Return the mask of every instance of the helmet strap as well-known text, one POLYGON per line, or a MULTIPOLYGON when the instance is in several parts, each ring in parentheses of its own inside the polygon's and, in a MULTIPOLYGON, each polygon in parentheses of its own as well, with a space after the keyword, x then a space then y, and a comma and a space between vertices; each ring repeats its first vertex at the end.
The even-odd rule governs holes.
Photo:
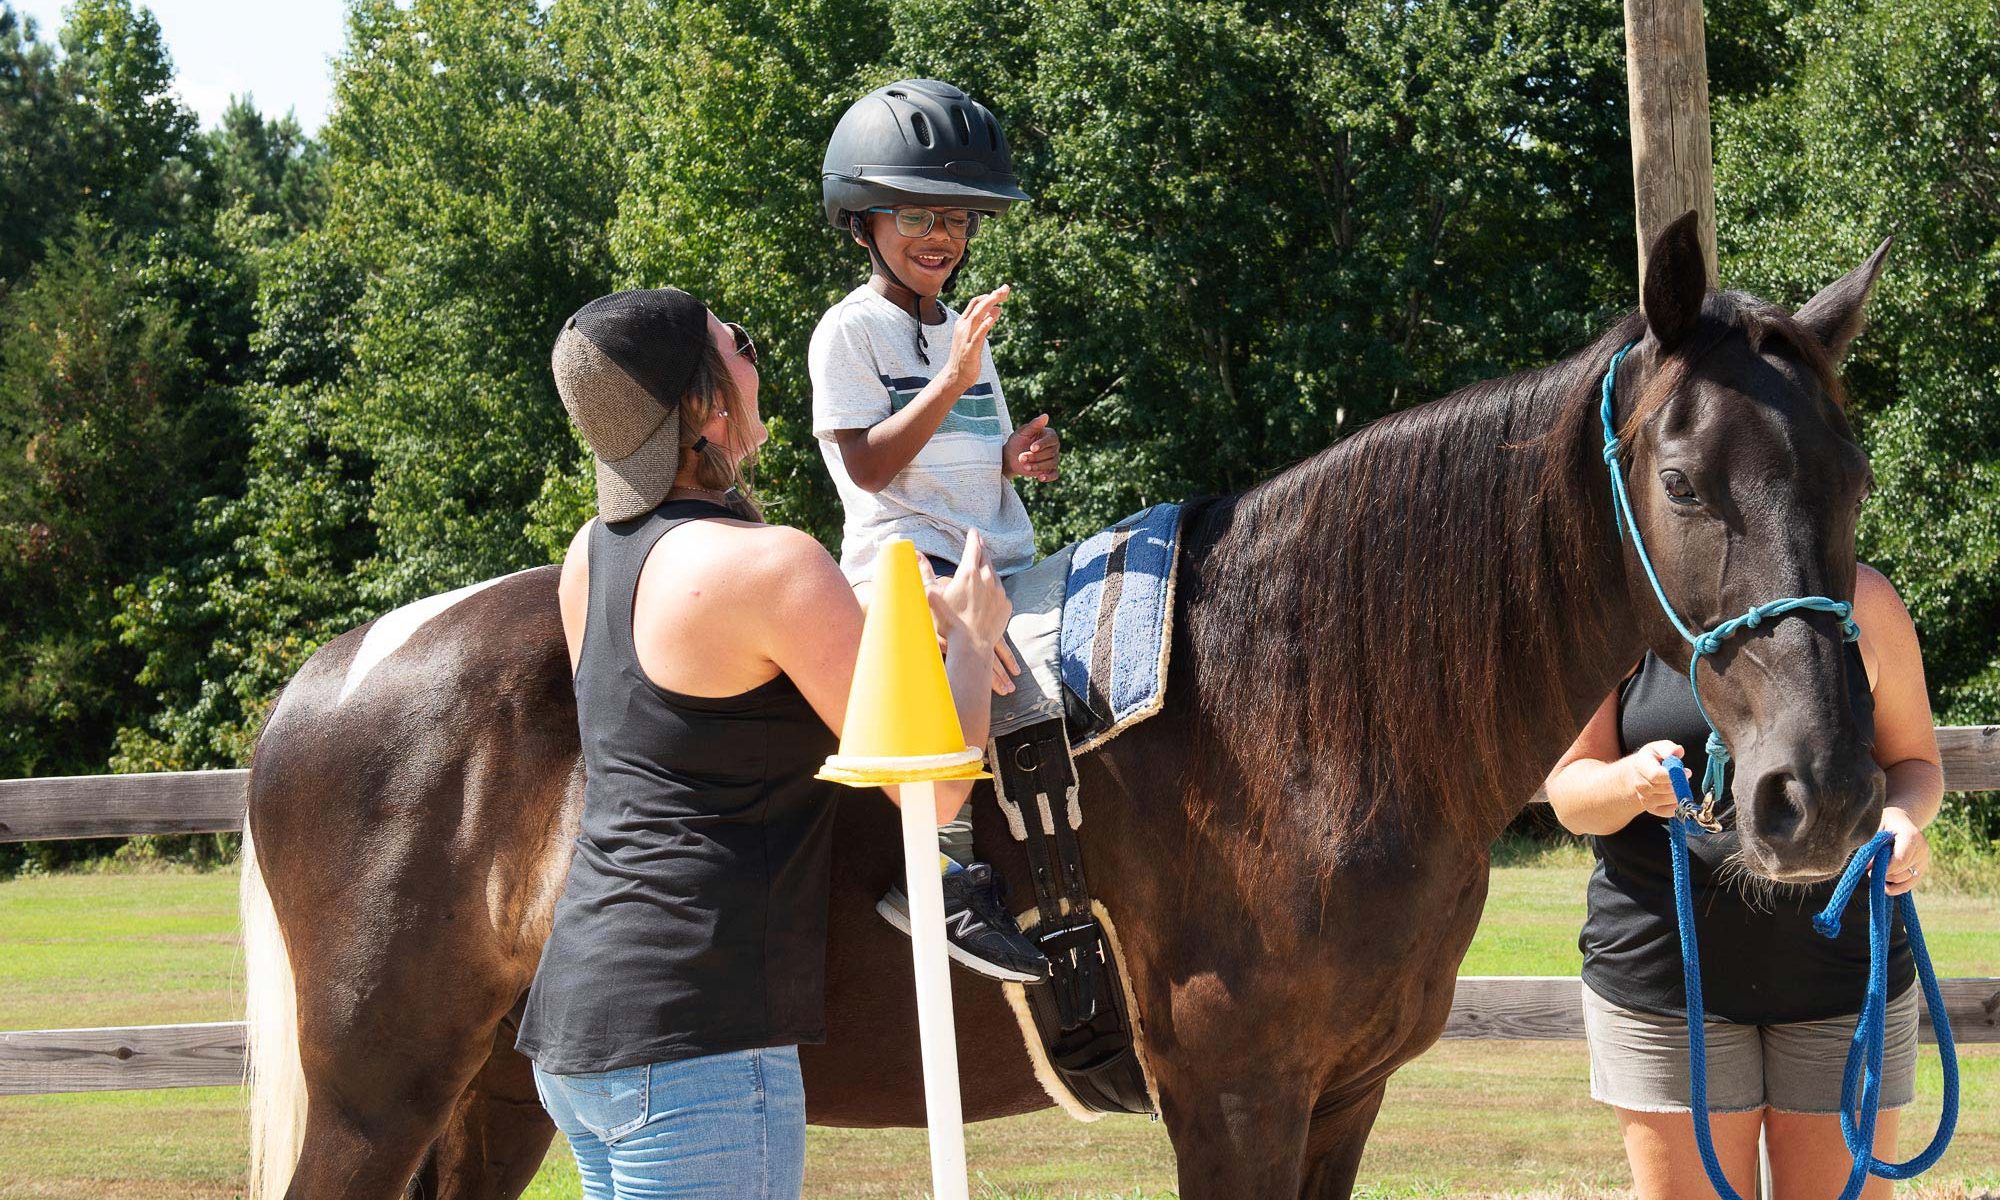
MULTIPOLYGON (((926 366, 930 365, 927 350, 927 341, 921 309, 922 297, 899 278, 881 253, 867 221, 861 214, 850 213, 850 225, 862 239, 870 254, 874 268, 879 271, 897 287, 911 296, 911 309, 916 325, 915 349, 920 362, 926 366)), ((952 279, 956 278, 955 270, 952 279)))

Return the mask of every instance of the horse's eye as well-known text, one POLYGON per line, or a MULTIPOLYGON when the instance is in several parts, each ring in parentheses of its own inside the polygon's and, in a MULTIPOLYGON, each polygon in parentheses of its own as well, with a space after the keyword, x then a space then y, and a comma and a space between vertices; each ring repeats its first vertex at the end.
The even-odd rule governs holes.
POLYGON ((1694 506, 1700 503, 1692 484, 1680 470, 1668 469, 1661 472, 1661 477, 1668 497, 1675 504, 1685 506, 1694 506))

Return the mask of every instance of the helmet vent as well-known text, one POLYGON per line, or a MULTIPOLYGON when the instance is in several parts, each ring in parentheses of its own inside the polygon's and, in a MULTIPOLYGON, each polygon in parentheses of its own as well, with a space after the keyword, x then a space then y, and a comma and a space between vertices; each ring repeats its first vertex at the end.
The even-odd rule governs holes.
POLYGON ((966 112, 962 106, 954 105, 952 109, 953 121, 961 146, 967 146, 971 145, 971 132, 966 112))
POLYGON ((998 152, 999 146, 999 138, 996 124, 990 113, 985 116, 984 124, 988 140, 989 150, 998 152))
POLYGON ((934 136, 927 118, 921 113, 912 113, 910 117, 911 126, 917 138, 921 145, 928 148, 934 145, 934 136))
POLYGON ((898 89, 891 89, 886 92, 886 96, 902 99, 907 99, 907 93, 898 89))

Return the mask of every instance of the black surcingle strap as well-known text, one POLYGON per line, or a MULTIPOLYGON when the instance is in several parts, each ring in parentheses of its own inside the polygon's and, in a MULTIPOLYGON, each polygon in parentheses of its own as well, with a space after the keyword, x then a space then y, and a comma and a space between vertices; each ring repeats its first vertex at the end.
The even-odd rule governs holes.
POLYGON ((1058 1077, 1077 1100, 1097 1112, 1153 1113, 1152 1101, 1139 1060, 1120 969, 1103 926, 1096 919, 1083 870, 1080 842, 1070 823, 1070 802, 1076 780, 1063 721, 1058 717, 996 738, 994 764, 1002 797, 1020 813, 1025 848, 1032 872, 1039 920, 1031 936, 1052 962, 1049 982, 1024 989, 1031 1016, 1058 1077))

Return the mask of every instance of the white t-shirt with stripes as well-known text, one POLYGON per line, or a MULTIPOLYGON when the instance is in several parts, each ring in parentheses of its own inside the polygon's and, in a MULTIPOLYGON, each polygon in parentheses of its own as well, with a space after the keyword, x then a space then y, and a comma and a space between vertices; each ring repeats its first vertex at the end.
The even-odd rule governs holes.
POLYGON ((878 493, 863 491, 849 477, 833 434, 838 430, 871 427, 907 406, 945 364, 959 313, 946 306, 944 324, 924 327, 930 366, 917 358, 915 318, 864 283, 836 304, 819 321, 811 340, 808 363, 813 392, 813 429, 845 509, 841 566, 851 583, 869 579, 881 545, 897 536, 910 539, 918 552, 958 562, 967 530, 978 529, 999 572, 1005 575, 1033 564, 1034 532, 1019 496, 1002 469, 1003 449, 1013 427, 989 348, 982 348, 980 373, 915 458, 878 493))

